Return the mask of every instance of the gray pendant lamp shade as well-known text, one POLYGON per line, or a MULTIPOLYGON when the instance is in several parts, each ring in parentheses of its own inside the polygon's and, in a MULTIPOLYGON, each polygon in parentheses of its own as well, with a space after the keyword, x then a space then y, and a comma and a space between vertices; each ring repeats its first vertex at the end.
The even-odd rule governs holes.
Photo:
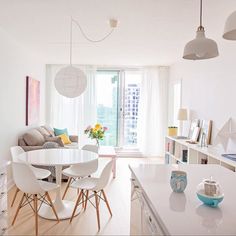
POLYGON ((224 29, 223 38, 229 40, 236 40, 236 11, 234 12, 227 18, 224 29))
POLYGON ((200 0, 200 25, 197 30, 195 39, 187 43, 184 49, 184 51, 183 58, 189 60, 201 60, 213 58, 219 56, 218 47, 215 41, 206 37, 205 34, 205 30, 203 26, 202 25, 202 0, 200 0))

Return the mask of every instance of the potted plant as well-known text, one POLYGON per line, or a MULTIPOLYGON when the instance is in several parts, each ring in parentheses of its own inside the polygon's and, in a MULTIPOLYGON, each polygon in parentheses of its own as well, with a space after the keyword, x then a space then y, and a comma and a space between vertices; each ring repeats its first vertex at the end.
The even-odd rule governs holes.
POLYGON ((168 136, 177 136, 178 131, 178 127, 174 126, 169 126, 168 129, 168 136))
POLYGON ((87 127, 84 131, 85 134, 88 134, 88 137, 92 139, 95 139, 96 141, 96 143, 99 147, 100 144, 99 143, 100 140, 103 140, 105 133, 108 129, 107 127, 103 127, 101 124, 97 123, 94 127, 90 126, 87 127))

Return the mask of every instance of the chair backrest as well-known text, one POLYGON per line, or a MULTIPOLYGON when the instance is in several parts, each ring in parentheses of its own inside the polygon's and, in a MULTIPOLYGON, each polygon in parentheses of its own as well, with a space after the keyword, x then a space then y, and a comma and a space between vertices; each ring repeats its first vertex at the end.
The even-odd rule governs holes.
POLYGON ((12 161, 15 162, 19 161, 18 158, 19 155, 25 152, 20 146, 14 146, 10 148, 11 156, 12 157, 12 161))
POLYGON ((108 183, 110 176, 112 168, 113 161, 112 160, 108 162, 104 168, 100 176, 96 187, 95 188, 96 191, 102 190, 108 183))
POLYGON ((88 145, 84 145, 82 148, 82 150, 85 150, 90 151, 96 153, 98 153, 99 147, 96 145, 86 144, 88 145))
POLYGON ((31 194, 35 194, 44 192, 44 191, 41 187, 31 167, 28 163, 22 162, 12 162, 13 176, 14 181, 16 185, 22 192, 31 194))
POLYGON ((73 170, 74 174, 75 172, 78 177, 85 177, 90 175, 97 171, 98 167, 98 157, 97 159, 87 162, 76 164, 71 166, 70 169, 73 170))

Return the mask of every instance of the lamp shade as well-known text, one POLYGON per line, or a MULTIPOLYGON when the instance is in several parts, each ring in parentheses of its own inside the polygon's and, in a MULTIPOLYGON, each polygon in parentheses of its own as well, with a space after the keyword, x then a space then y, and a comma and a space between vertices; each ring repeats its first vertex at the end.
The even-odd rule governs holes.
POLYGON ((236 40, 236 11, 235 11, 227 18, 224 29, 223 38, 229 40, 236 40))
POLYGON ((178 118, 177 119, 181 121, 186 120, 187 120, 188 116, 187 113, 187 109, 181 108, 178 110, 178 118))
POLYGON ((85 90, 87 86, 87 80, 86 76, 83 71, 78 68, 74 67, 71 65, 64 68, 63 68, 56 74, 54 82, 55 87, 59 94, 69 98, 74 98, 80 96, 85 90))
POLYGON ((200 60, 212 58, 217 57, 219 54, 217 45, 215 41, 211 39, 206 38, 205 36, 205 32, 203 27, 199 27, 196 33, 196 38, 193 40, 187 43, 184 49, 184 53, 183 57, 184 59, 193 60, 200 60))

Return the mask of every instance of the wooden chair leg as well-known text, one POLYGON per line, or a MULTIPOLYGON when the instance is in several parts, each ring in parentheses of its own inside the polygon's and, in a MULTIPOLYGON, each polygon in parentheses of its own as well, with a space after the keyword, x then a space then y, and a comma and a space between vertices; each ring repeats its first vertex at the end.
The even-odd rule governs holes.
POLYGON ((86 193, 85 205, 84 210, 85 211, 87 207, 88 198, 89 194, 89 190, 87 190, 86 193))
POLYGON ((85 208, 85 203, 84 194, 84 190, 80 190, 82 191, 82 208, 85 208))
POLYGON ((38 236, 38 204, 37 200, 38 202, 37 195, 36 193, 34 196, 34 206, 35 220, 35 232, 36 236, 38 236))
POLYGON ((70 177, 67 184, 66 188, 63 195, 62 199, 64 199, 65 196, 70 186, 72 179, 71 177, 70 177))
POLYGON ((50 196, 48 192, 45 193, 48 200, 49 201, 53 211, 55 215, 58 222, 60 221, 54 206, 50 196))
POLYGON ((75 204, 75 205, 72 215, 70 219, 70 223, 71 223, 73 218, 74 218, 75 213, 79 203, 82 195, 82 191, 80 191, 80 193, 75 204))
POLYGON ((95 196, 96 207, 97 219, 98 227, 98 231, 100 231, 100 223, 99 208, 99 201, 98 197, 97 192, 94 192, 95 196))
POLYGON ((112 216, 112 214, 108 201, 106 196, 104 190, 101 190, 103 196, 107 207, 111 216, 112 216))
POLYGON ((14 218, 12 222, 12 227, 14 224, 16 219, 19 212, 21 208, 21 206, 25 196, 25 193, 24 193, 21 199, 16 212, 14 218))
POLYGON ((16 189, 11 205, 11 208, 13 206, 17 195, 20 190, 17 188, 16 189))

